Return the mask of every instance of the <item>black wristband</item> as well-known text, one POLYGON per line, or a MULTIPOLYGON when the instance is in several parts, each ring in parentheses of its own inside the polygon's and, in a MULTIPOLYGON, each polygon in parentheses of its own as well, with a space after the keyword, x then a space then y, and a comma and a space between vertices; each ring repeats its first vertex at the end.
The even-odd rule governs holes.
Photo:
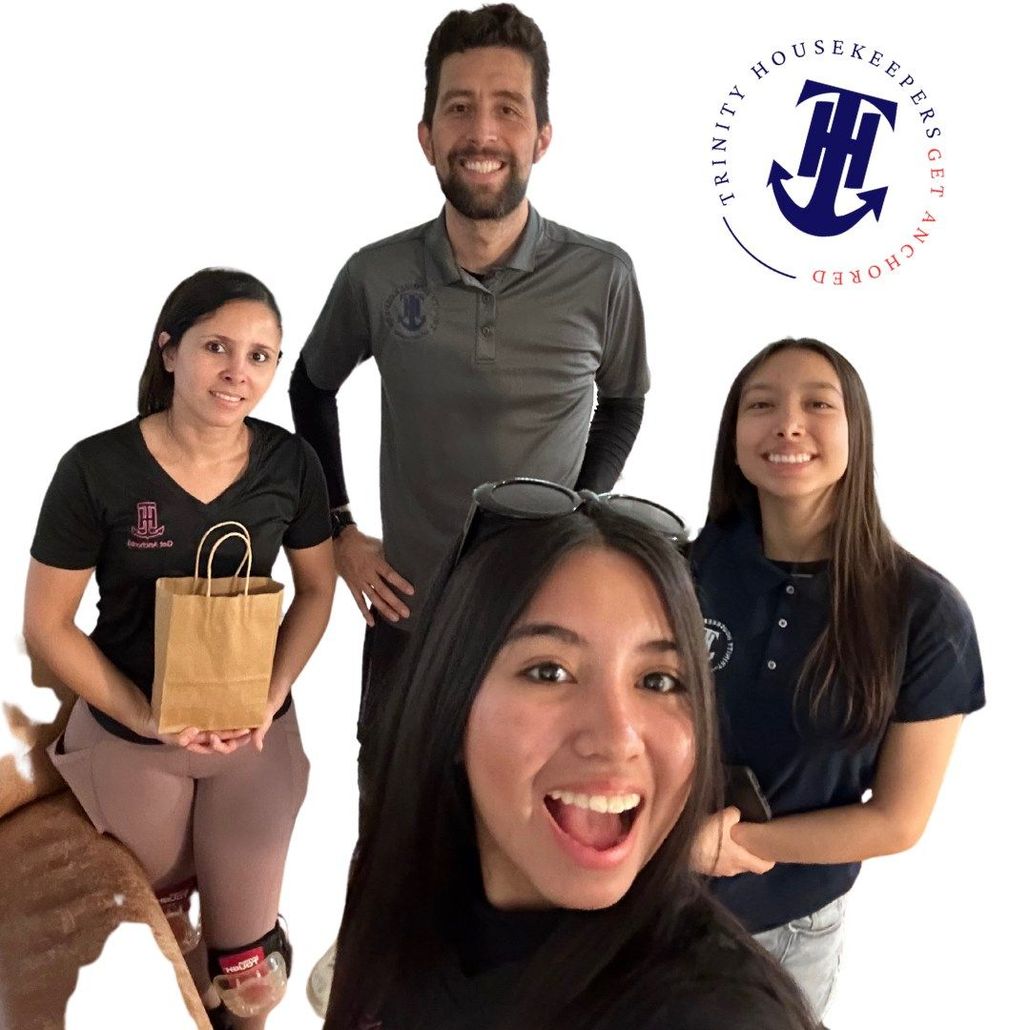
POLYGON ((332 538, 335 539, 341 534, 344 529, 351 525, 355 525, 355 521, 348 507, 343 507, 330 510, 329 514, 332 538))

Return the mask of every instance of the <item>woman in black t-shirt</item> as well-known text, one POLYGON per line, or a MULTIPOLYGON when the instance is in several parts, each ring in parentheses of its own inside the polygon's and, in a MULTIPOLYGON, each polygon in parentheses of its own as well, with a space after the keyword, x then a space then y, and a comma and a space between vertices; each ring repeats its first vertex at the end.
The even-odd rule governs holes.
POLYGON ((798 1030, 812 1028, 795 988, 770 959, 706 895, 684 859, 711 803, 715 780, 715 718, 699 614, 684 560, 670 541, 613 509, 616 501, 581 500, 565 488, 544 484, 571 504, 563 516, 518 520, 478 506, 455 556, 435 585, 384 710, 391 746, 376 755, 366 832, 354 859, 325 1026, 338 1030, 626 1030, 798 1030))
POLYGON ((907 849, 918 840, 930 816, 963 716, 983 705, 983 679, 973 622, 963 599, 945 579, 899 548, 882 521, 873 485, 872 423, 864 388, 855 370, 839 353, 819 341, 804 339, 772 343, 748 363, 733 382, 723 413, 716 452, 707 524, 693 547, 692 558, 715 678, 726 762, 750 768, 772 811, 770 821, 743 821, 734 802, 710 819, 694 857, 698 869, 714 872, 713 892, 796 975, 817 1017, 826 1009, 836 976, 843 935, 843 901, 864 859, 907 849))
MULTIPOLYGON (((307 767, 289 691, 327 625, 334 585, 326 491, 319 463, 305 442, 282 429, 247 417, 271 383, 280 353, 281 323, 274 297, 258 280, 242 272, 207 268, 175 288, 159 316, 140 387, 139 418, 80 442, 62 458, 44 502, 32 547, 24 633, 34 655, 80 696, 63 737, 52 750, 54 761, 98 829, 115 835, 134 851, 155 887, 216 1025, 263 1027, 268 1008, 281 996, 291 952, 276 915, 287 844, 306 788, 307 767), (154 672, 154 586, 156 578, 192 575, 195 549, 207 528, 229 519, 247 526, 253 543, 253 575, 268 576, 281 546, 285 546, 296 590, 279 632, 266 711, 261 725, 160 735, 150 701, 154 672), (227 994, 239 1018, 228 1016, 209 977, 231 988, 242 971, 266 972, 264 994, 227 994), (92 574, 99 585, 98 623, 88 638, 73 619, 92 574), (189 919, 189 896, 199 878, 204 941, 189 919)), ((233 575, 240 558, 239 542, 231 541, 215 553, 214 576, 233 575)))

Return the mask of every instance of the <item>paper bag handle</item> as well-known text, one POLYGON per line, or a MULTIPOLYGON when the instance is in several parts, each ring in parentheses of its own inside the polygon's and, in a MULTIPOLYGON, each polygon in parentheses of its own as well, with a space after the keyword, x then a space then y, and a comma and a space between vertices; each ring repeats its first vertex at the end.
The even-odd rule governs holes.
POLYGON ((246 575, 244 581, 244 596, 249 596, 249 582, 251 574, 252 552, 250 538, 242 533, 233 531, 218 538, 210 549, 207 567, 207 585, 206 596, 211 597, 212 565, 217 548, 228 539, 237 538, 243 540, 246 546, 246 552, 232 579, 237 579, 242 568, 246 564, 246 575))
MULTIPOLYGON (((243 532, 234 534, 245 538, 248 552, 250 551, 250 535, 246 526, 236 521, 224 521, 210 527, 203 535, 197 547, 195 558, 194 581, 199 580, 199 573, 201 552, 205 542, 212 532, 218 529, 231 526, 243 532)), ((237 577, 247 559, 246 554, 237 569, 236 574, 237 577)), ((220 540, 213 547, 217 547, 220 540)), ((210 578, 210 570, 207 577, 210 578)))

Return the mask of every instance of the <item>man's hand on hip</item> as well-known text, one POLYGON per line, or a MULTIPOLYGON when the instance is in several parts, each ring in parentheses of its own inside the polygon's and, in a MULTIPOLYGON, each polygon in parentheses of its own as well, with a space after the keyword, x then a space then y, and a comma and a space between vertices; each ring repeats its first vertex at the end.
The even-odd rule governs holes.
POLYGON ((345 528, 333 542, 334 558, 337 572, 346 583, 365 621, 370 626, 374 624, 373 607, 393 623, 409 616, 411 612, 395 591, 411 596, 415 593, 414 587, 390 566, 385 559, 381 540, 363 533, 353 524, 345 528))

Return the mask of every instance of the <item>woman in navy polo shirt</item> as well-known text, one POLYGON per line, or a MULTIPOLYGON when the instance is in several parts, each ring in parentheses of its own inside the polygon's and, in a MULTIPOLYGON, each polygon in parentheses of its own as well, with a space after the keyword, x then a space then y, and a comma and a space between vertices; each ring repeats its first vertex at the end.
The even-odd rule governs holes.
POLYGON ((715 457, 707 522, 691 554, 717 688, 725 761, 750 768, 771 808, 771 820, 747 823, 732 804, 713 816, 694 856, 695 865, 713 873, 713 891, 797 978, 817 1016, 825 1010, 835 981, 842 941, 843 900, 866 858, 903 851, 918 841, 931 813, 963 716, 984 704, 982 669, 973 623, 967 605, 949 582, 898 546, 883 523, 874 490, 871 416, 864 388, 854 368, 839 353, 817 340, 785 340, 766 346, 737 375, 724 407, 715 457))

